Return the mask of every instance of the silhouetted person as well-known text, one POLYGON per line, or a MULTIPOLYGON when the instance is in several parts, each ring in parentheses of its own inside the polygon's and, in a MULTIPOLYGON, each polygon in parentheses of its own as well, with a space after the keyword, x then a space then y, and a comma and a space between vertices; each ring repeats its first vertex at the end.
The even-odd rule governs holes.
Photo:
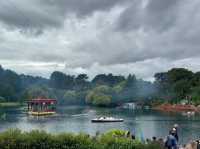
POLYGON ((154 137, 152 137, 152 141, 155 142, 157 141, 157 139, 154 135, 154 137))
POLYGON ((176 137, 177 143, 179 141, 178 128, 178 124, 175 124, 173 128, 175 139, 176 137))
POLYGON ((164 142, 163 138, 159 138, 158 140, 158 144, 159 143, 161 147, 164 147, 164 142))
POLYGON ((131 134, 131 137, 134 141, 136 138, 134 134, 131 134))
POLYGON ((172 129, 172 131, 170 131, 168 136, 167 137, 167 141, 166 139, 165 146, 169 149, 177 149, 177 141, 174 135, 175 135, 175 133, 172 129))
POLYGON ((147 138, 146 141, 147 145, 148 144, 152 141, 151 140, 147 138))
POLYGON ((130 131, 127 131, 126 136, 128 138, 132 137, 131 136, 131 135, 130 131))
POLYGON ((131 139, 135 140, 136 138, 134 129, 131 134, 131 139))
POLYGON ((197 149, 200 149, 200 140, 197 140, 197 149))

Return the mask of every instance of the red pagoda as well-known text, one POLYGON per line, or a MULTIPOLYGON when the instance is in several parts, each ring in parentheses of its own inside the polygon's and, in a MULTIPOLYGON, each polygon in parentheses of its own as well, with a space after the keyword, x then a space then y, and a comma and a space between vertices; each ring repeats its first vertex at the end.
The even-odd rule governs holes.
POLYGON ((57 100, 53 99, 33 99, 29 101, 28 102, 28 113, 32 115, 38 116, 51 115, 56 113, 56 108, 57 100))

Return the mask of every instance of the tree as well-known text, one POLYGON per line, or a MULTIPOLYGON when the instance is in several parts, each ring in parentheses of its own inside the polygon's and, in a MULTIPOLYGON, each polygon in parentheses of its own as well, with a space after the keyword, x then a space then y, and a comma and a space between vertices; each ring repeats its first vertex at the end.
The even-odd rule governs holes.
POLYGON ((23 98, 27 100, 31 99, 40 98, 53 98, 55 99, 56 97, 52 89, 49 89, 49 88, 45 86, 40 86, 34 85, 25 90, 24 95, 23 93, 23 98))
POLYGON ((191 88, 189 82, 185 80, 180 80, 176 82, 173 87, 174 89, 175 95, 176 93, 176 99, 177 97, 179 101, 180 100, 186 98, 186 97, 190 91, 191 88))
POLYGON ((86 103, 97 106, 109 106, 112 102, 111 90, 108 86, 102 85, 100 86, 99 86, 90 91, 89 92, 86 97, 86 103))
MULTIPOLYGON (((191 84, 195 84, 190 82, 194 79, 194 75, 193 72, 188 70, 184 68, 173 68, 167 72, 159 73, 155 74, 155 84, 158 90, 158 97, 162 97, 166 98, 167 97, 170 99, 174 98, 176 101, 177 102, 186 97, 190 92, 192 87, 191 84)), ((198 79, 197 77, 196 79, 198 79)))
POLYGON ((63 103, 68 104, 77 104, 77 101, 76 92, 71 90, 69 90, 65 92, 63 99, 64 99, 63 103))
POLYGON ((181 80, 185 80, 188 81, 192 79, 193 77, 193 72, 188 70, 184 68, 175 68, 171 69, 170 71, 168 71, 167 75, 168 73, 168 77, 169 81, 173 83, 181 80))
POLYGON ((110 73, 111 74, 105 75, 107 74, 100 74, 96 76, 95 77, 92 81, 93 84, 98 85, 104 85, 113 86, 125 80, 125 79, 124 77, 119 75, 120 76, 114 76, 114 75, 110 73))
POLYGON ((88 89, 89 85, 89 82, 87 81, 88 77, 87 74, 80 74, 75 78, 76 90, 81 90, 88 89))
POLYGON ((111 96, 103 94, 104 93, 98 93, 91 91, 91 93, 90 91, 86 97, 86 103, 96 106, 109 106, 111 103, 111 96))
POLYGON ((193 103, 193 104, 198 105, 200 105, 200 86, 196 87, 191 90, 191 99, 193 103))
POLYGON ((200 86, 200 72, 196 72, 193 76, 192 81, 191 79, 191 84, 193 87, 200 86))
POLYGON ((126 87, 129 88, 135 86, 136 80, 136 79, 135 75, 133 75, 129 74, 126 81, 126 87))
POLYGON ((51 87, 59 89, 72 89, 74 86, 74 76, 68 75, 65 74, 61 72, 56 71, 52 73, 50 77, 50 83, 51 87))
POLYGON ((16 101, 19 97, 18 98, 21 88, 21 81, 19 75, 14 72, 10 70, 4 70, 1 66, 0 68, 0 96, 4 97, 8 101, 16 101))

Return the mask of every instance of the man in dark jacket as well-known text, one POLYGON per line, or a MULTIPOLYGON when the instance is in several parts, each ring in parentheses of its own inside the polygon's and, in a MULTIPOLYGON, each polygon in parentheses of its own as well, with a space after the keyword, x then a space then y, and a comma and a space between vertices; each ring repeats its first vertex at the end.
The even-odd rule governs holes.
POLYGON ((175 124, 172 130, 174 133, 175 139, 176 137, 177 143, 179 141, 178 128, 178 124, 175 124))
POLYGON ((177 141, 174 135, 176 135, 173 133, 175 132, 171 130, 169 133, 168 137, 167 135, 167 141, 166 139, 165 146, 169 149, 177 149, 177 141))

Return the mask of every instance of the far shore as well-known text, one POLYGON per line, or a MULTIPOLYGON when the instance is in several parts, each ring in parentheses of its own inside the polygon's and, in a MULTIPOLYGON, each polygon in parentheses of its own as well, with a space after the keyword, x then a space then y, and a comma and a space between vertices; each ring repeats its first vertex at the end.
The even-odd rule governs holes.
POLYGON ((16 102, 0 102, 0 107, 16 107, 24 105, 22 104, 24 103, 16 102))
POLYGON ((171 112, 199 112, 200 114, 200 106, 196 106, 191 104, 186 105, 178 104, 172 104, 166 103, 168 104, 162 104, 158 106, 154 107, 153 108, 153 109, 162 111, 171 112))

